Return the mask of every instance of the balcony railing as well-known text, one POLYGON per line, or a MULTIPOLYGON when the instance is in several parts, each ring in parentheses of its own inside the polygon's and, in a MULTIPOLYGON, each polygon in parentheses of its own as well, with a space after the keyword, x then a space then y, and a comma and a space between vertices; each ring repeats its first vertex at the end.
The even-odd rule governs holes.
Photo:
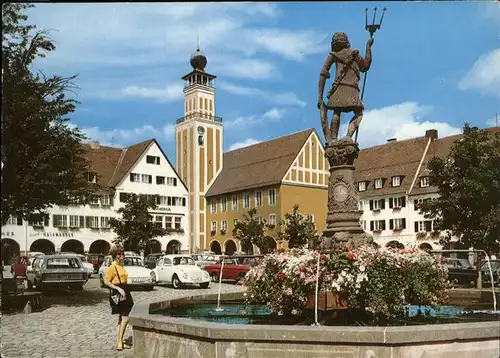
POLYGON ((214 116, 207 113, 197 112, 195 112, 180 118, 176 120, 176 124, 179 124, 184 122, 185 121, 193 119, 200 119, 209 120, 222 123, 223 120, 222 117, 214 116))

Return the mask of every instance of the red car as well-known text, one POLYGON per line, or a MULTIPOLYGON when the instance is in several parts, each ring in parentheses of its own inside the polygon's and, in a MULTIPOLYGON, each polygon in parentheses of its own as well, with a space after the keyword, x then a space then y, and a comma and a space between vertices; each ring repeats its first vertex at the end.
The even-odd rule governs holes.
MULTIPOLYGON (((237 260, 232 258, 224 258, 224 263, 222 275, 222 279, 233 280, 238 281, 245 277, 246 273, 250 270, 250 265, 245 263, 240 265, 237 260)), ((222 259, 217 262, 212 264, 207 265, 204 269, 209 273, 211 277, 213 282, 219 282, 219 280, 221 269, 222 259)))
POLYGON ((14 278, 19 277, 25 277, 26 275, 27 265, 28 261, 28 257, 24 256, 21 256, 16 263, 11 266, 11 273, 13 274, 14 278))

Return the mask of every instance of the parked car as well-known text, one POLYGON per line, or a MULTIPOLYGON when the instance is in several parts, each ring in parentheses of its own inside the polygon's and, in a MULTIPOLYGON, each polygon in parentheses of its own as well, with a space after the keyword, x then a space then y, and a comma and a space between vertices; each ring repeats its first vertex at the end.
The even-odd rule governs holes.
POLYGON ((443 258, 442 262, 447 265, 448 269, 448 274, 449 280, 455 283, 461 284, 465 284, 474 286, 476 284, 478 273, 475 267, 471 265, 467 259, 451 258, 443 258))
POLYGON ((225 257, 221 259, 215 263, 205 266, 205 269, 209 274, 213 282, 218 282, 221 274, 221 268, 222 270, 222 279, 225 279, 238 281, 245 277, 246 273, 250 270, 250 265, 245 263, 246 264, 240 264, 237 259, 225 257), (224 266, 222 269, 222 261, 224 261, 224 266))
MULTIPOLYGON (((132 287, 145 288, 143 289, 151 290, 154 288, 155 284, 154 272, 144 266, 144 261, 140 256, 136 255, 131 256, 126 254, 123 261, 123 265, 128 275, 128 284, 132 287)), ((106 256, 99 270, 100 284, 102 288, 106 287, 104 284, 104 277, 106 273, 108 267, 112 264, 112 260, 111 256, 106 256)))
POLYGON ((88 278, 90 278, 92 274, 93 272, 94 274, 94 265, 88 261, 87 257, 84 255, 78 254, 77 256, 79 257, 83 265, 86 269, 88 273, 88 278))
POLYGON ((51 288, 56 289, 68 289, 81 291, 88 280, 87 270, 83 266, 77 255, 67 255, 42 255, 36 256, 26 273, 28 284, 28 288, 35 286, 39 290, 51 288))
POLYGON ((93 273, 98 273, 99 269, 101 265, 104 260, 105 256, 104 254, 98 254, 91 253, 87 254, 87 261, 91 263, 92 263, 94 269, 93 273))
POLYGON ((144 260, 145 266, 146 267, 152 270, 156 267, 157 263, 157 261, 163 257, 165 255, 162 253, 154 253, 146 256, 144 260))
POLYGON ((171 284, 177 289, 187 285, 198 285, 202 288, 208 288, 210 283, 210 277, 208 273, 196 265, 192 257, 188 255, 164 255, 157 263, 154 271, 157 283, 171 284))
POLYGON ((213 253, 208 253, 210 254, 204 253, 206 254, 200 254, 192 255, 192 257, 195 262, 196 266, 197 266, 203 269, 208 265, 215 263, 219 260, 220 257, 221 256, 213 253))
MULTIPOLYGON (((500 286, 500 260, 490 260, 492 275, 493 273, 493 281, 496 285, 500 286)), ((484 284, 490 284, 491 286, 491 279, 489 267, 487 261, 483 261, 480 267, 480 271, 481 271, 483 287, 485 287, 484 284)))

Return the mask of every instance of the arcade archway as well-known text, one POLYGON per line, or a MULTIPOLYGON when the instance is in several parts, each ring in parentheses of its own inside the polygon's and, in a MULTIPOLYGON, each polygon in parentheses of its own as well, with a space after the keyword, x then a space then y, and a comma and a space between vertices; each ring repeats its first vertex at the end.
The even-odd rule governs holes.
POLYGON ((146 245, 144 254, 146 255, 156 253, 161 253, 162 251, 161 244, 158 240, 152 239, 146 245))
POLYGON ((181 245, 182 246, 180 242, 176 240, 170 240, 167 245, 166 254, 180 254, 181 249, 181 245))
POLYGON ((47 254, 55 252, 55 246, 50 240, 44 239, 38 239, 31 244, 30 249, 31 252, 41 252, 45 254, 47 254))
POLYGON ((232 255, 237 251, 237 247, 235 242, 231 239, 226 241, 224 246, 225 246, 224 254, 227 255, 232 255))
POLYGON ((210 251, 211 251, 219 255, 222 254, 222 250, 221 246, 219 242, 214 240, 214 241, 211 242, 210 247, 210 251))
POLYGON ((254 249, 252 243, 251 243, 247 241, 241 245, 241 249, 245 254, 249 255, 253 255, 254 253, 254 249))
POLYGON ((96 240, 90 245, 89 252, 92 253, 97 254, 108 255, 110 250, 110 245, 107 241, 103 240, 96 240))
POLYGON ((433 250, 433 247, 428 243, 423 243, 419 245, 419 249, 425 251, 429 251, 433 250))
POLYGON ((77 240, 72 239, 64 242, 61 247, 61 252, 73 252, 79 254, 83 254, 84 252, 84 247, 83 243, 77 240))
POLYGON ((404 245, 398 241, 393 240, 393 241, 388 242, 386 245, 386 247, 390 248, 399 249, 404 249, 404 245))
POLYGON ((9 238, 2 238, 1 241, 1 259, 4 264, 7 265, 12 263, 13 259, 20 256, 20 247, 18 243, 14 240, 9 238))

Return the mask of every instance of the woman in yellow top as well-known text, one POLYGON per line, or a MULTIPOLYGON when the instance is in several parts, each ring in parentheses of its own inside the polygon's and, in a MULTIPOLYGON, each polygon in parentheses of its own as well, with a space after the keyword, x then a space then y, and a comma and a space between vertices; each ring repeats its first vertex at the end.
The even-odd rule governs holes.
POLYGON ((110 251, 110 254, 113 259, 113 262, 107 269, 104 280, 104 284, 110 288, 112 295, 119 294, 123 297, 122 298, 116 307, 112 307, 112 314, 119 314, 117 333, 117 341, 116 348, 119 352, 124 349, 128 349, 132 348, 124 343, 124 336, 129 320, 129 314, 134 304, 128 285, 128 274, 122 265, 124 258, 124 250, 122 246, 114 244, 110 251))

